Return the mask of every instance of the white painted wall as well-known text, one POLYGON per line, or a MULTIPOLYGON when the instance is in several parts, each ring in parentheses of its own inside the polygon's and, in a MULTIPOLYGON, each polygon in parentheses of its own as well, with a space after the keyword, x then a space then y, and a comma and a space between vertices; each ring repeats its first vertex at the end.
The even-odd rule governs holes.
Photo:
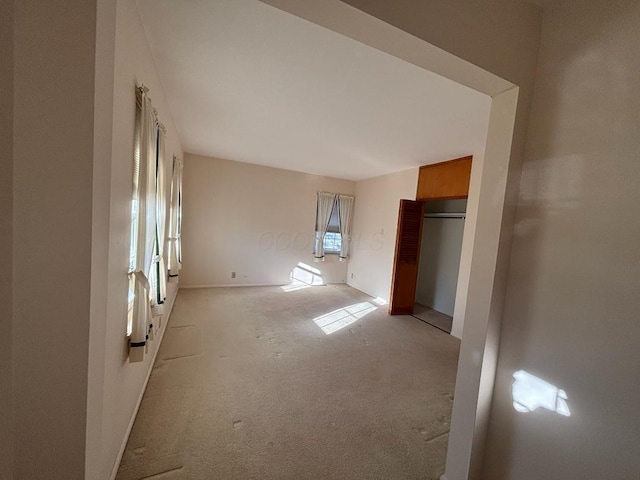
POLYGON ((464 219, 458 218, 424 218, 423 229, 416 295, 416 302, 421 303, 449 316, 453 316, 456 296, 464 227, 464 219))
POLYGON ((316 192, 321 191, 354 194, 355 183, 350 181, 189 154, 185 156, 183 211, 183 269, 181 275, 181 285, 186 286, 288 284, 293 270, 299 262, 319 270, 325 283, 345 283, 347 264, 338 261, 338 255, 327 254, 325 262, 313 263, 313 237, 316 209, 316 192), (231 278, 231 272, 236 272, 236 279, 231 278))
POLYGON ((637 479, 640 468, 640 417, 637 410, 640 393, 640 316, 640 226, 639 99, 640 58, 635 47, 640 44, 640 3, 616 0, 587 2, 561 1, 545 12, 539 65, 520 194, 504 317, 500 341, 500 353, 483 478, 529 480, 542 478, 637 479), (542 409, 529 413, 516 413, 511 403, 512 374, 521 368, 567 391, 570 418, 542 409))
POLYGON ((417 187, 418 167, 399 172, 356 182, 356 203, 354 207, 352 253, 348 269, 348 284, 374 297, 379 297, 387 301, 389 300, 400 199, 410 199, 415 200, 417 187))
POLYGON ((96 15, 96 40, 93 126, 94 132, 92 185, 93 189, 92 214, 91 269, 91 286, 89 328, 89 345, 85 457, 85 478, 100 478, 100 471, 103 460, 102 455, 103 393, 104 383, 107 322, 110 243, 104 240, 109 238, 111 182, 104 180, 110 178, 113 155, 112 141, 113 125, 115 41, 116 21, 116 3, 109 0, 98 0, 96 15))
POLYGON ((459 272, 456 289, 456 293, 451 334, 457 338, 461 339, 465 322, 467 301, 470 278, 473 250, 475 242, 481 186, 481 182, 483 174, 484 160, 484 154, 479 155, 475 155, 472 162, 472 169, 469 188, 469 195, 467 201, 466 215, 463 234, 461 251, 459 272))

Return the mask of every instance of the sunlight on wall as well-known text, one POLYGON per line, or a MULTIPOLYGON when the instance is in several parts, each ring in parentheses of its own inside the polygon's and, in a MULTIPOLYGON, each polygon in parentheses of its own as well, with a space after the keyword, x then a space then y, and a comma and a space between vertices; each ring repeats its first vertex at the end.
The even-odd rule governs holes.
POLYGON ((281 287, 286 292, 294 291, 306 288, 310 286, 319 285, 323 285, 325 284, 320 270, 316 268, 301 262, 300 261, 292 271, 290 276, 292 283, 281 287))
POLYGON ((322 329, 325 334, 329 335, 344 328, 360 319, 366 315, 377 309, 377 307, 368 302, 361 302, 363 303, 354 304, 331 312, 313 319, 314 323, 322 329))
POLYGON ((565 391, 521 369, 513 374, 515 380, 512 387, 512 396, 514 409, 519 412, 531 412, 541 407, 564 416, 570 416, 570 411, 567 402, 567 395, 565 391))

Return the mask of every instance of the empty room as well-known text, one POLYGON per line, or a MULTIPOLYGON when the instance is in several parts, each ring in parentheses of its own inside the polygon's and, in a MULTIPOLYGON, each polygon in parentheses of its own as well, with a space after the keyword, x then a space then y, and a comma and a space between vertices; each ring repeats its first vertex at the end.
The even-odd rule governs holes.
MULTIPOLYGON (((438 478, 444 471, 460 341, 409 315, 396 315, 392 292, 404 292, 400 271, 405 263, 395 252, 407 250, 397 239, 400 200, 416 200, 421 180, 420 167, 466 156, 483 162, 492 98, 404 60, 263 3, 253 1, 139 2, 130 5, 130 31, 122 30, 123 48, 130 50, 135 28, 143 30, 172 120, 185 153, 174 158, 170 177, 180 176, 181 184, 171 183, 171 192, 180 191, 178 212, 169 215, 169 284, 180 287, 119 468, 118 479, 166 478, 438 478)), ((467 197, 472 168, 467 169, 461 192, 432 193, 430 198, 467 197)), ((147 84, 143 95, 155 107, 156 90, 147 84)), ((428 175, 446 187, 450 182, 430 169, 428 175)), ((162 111, 157 109, 157 122, 163 123, 162 111)))
POLYGON ((82 0, 22 1, 0 2, 0 168, 0 258, 3 269, 0 284, 0 478, 7 480, 338 479, 536 480, 540 478, 636 479, 640 470, 638 315, 639 257, 638 58, 640 3, 628 0, 458 0, 82 0))

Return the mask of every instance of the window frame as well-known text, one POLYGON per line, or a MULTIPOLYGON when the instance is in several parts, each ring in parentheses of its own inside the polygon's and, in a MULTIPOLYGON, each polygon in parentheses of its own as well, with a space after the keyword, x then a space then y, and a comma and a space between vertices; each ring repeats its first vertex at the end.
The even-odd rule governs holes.
POLYGON ((340 230, 339 211, 337 199, 335 200, 333 205, 327 230, 323 238, 323 249, 325 254, 340 254, 341 250, 341 241, 342 239, 340 230))
POLYGON ((341 244, 342 238, 340 232, 331 232, 327 231, 323 239, 323 249, 325 254, 341 254, 341 244), (331 237, 327 236, 331 235, 331 237))

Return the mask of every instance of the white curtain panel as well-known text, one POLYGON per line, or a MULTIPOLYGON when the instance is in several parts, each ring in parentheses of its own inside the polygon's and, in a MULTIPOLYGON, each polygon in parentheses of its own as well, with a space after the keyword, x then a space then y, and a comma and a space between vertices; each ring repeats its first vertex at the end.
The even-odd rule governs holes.
POLYGON ((178 172, 177 193, 178 191, 177 200, 177 231, 176 252, 176 256, 178 264, 178 268, 181 269, 182 267, 182 242, 181 238, 182 224, 182 213, 183 191, 183 161, 180 159, 178 159, 179 169, 178 167, 178 172))
POLYGON ((341 250, 339 258, 342 262, 347 261, 350 253, 351 233, 351 221, 354 202, 355 198, 353 196, 345 195, 338 195, 337 199, 339 216, 339 221, 341 240, 341 250))
MULTIPOLYGON (((164 303, 166 298, 167 276, 166 262, 164 256, 165 244, 167 236, 166 226, 167 204, 167 191, 165 181, 165 141, 166 131, 164 125, 158 125, 158 148, 156 186, 157 186, 156 210, 157 214, 156 251, 153 268, 155 272, 156 280, 152 305, 152 313, 154 317, 161 316, 164 312, 164 303)), ((154 328, 157 332, 159 326, 159 319, 154 321, 154 328)))
POLYGON ((139 164, 134 170, 134 183, 137 187, 138 208, 137 223, 137 240, 134 270, 135 285, 134 289, 135 295, 134 299, 132 328, 129 357, 131 362, 138 362, 143 360, 152 321, 149 277, 153 261, 156 230, 156 158, 157 138, 156 117, 146 87, 140 87, 137 91, 139 103, 141 108, 141 134, 139 164))
POLYGON ((333 207, 336 200, 336 196, 334 193, 318 192, 317 195, 317 206, 314 250, 314 262, 320 262, 324 261, 324 248, 323 243, 330 219, 333 207))
POLYGON ((181 251, 181 223, 182 191, 182 179, 183 163, 180 158, 174 156, 171 190, 171 198, 169 228, 169 277, 177 277, 182 266, 181 251))
POLYGON ((153 160, 155 173, 156 177, 154 181, 155 193, 154 199, 155 205, 155 221, 153 227, 153 238, 151 262, 147 275, 149 286, 148 291, 148 295, 150 306, 150 315, 147 321, 147 341, 154 340, 157 329, 154 323, 155 317, 154 309, 156 309, 156 293, 158 285, 157 264, 158 259, 157 252, 157 205, 158 201, 157 196, 157 166, 158 144, 158 130, 157 111, 154 107, 153 111, 155 140, 155 156, 153 160))

